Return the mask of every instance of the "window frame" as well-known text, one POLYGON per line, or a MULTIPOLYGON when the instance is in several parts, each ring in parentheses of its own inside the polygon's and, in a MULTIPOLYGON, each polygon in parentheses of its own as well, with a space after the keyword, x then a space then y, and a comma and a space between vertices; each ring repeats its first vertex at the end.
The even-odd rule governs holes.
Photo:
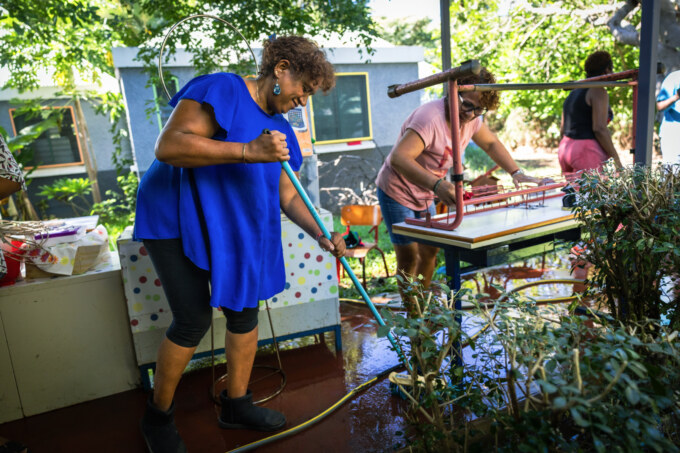
POLYGON ((358 75, 365 76, 366 94, 366 103, 368 122, 368 129, 369 135, 364 137, 355 137, 320 141, 316 139, 316 135, 313 100, 313 96, 309 96, 311 130, 315 140, 314 145, 322 145, 343 143, 367 141, 373 139, 372 121, 369 76, 369 72, 339 72, 335 74, 337 78, 347 76, 356 76, 358 75))
MULTIPOLYGON (((161 132, 164 126, 162 122, 161 112, 161 108, 159 102, 159 95, 158 90, 156 84, 152 85, 154 96, 154 102, 156 113, 157 123, 158 121, 159 132, 161 132)), ((171 76, 167 81, 172 81, 175 85, 175 92, 177 93, 179 90, 179 79, 175 76, 171 76)), ((165 102, 167 103, 171 100, 169 99, 165 102)), ((164 92, 160 94, 164 96, 164 92)))
MULTIPOLYGON (((72 119, 74 130, 80 161, 76 161, 68 163, 52 164, 32 166, 28 166, 24 167, 24 172, 29 171, 35 168, 36 170, 69 167, 84 166, 84 161, 79 129, 77 124, 73 106, 67 105, 63 106, 46 106, 41 109, 68 109, 72 119)), ((20 110, 17 108, 9 108, 9 112, 10 120, 14 137, 18 137, 14 116, 15 111, 20 110)))

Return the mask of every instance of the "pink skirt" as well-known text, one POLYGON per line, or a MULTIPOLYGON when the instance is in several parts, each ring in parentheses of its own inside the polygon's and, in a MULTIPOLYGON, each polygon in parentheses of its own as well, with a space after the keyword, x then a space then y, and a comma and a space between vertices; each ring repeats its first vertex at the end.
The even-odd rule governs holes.
POLYGON ((559 144, 558 159, 563 173, 571 173, 584 170, 599 170, 603 164, 609 157, 595 139, 574 139, 564 136, 559 144))

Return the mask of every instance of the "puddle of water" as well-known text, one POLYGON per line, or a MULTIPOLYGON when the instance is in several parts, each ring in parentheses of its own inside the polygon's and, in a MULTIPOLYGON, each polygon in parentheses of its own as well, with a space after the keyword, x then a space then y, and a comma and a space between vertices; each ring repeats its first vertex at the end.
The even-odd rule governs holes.
POLYGON ((591 266, 576 262, 577 258, 566 247, 562 247, 539 256, 528 258, 518 262, 486 268, 481 270, 462 275, 462 287, 471 290, 473 294, 487 293, 489 297, 484 299, 485 302, 490 302, 498 299, 503 294, 494 286, 501 286, 506 293, 534 282, 546 282, 517 291, 522 295, 536 299, 543 300, 568 297, 584 291, 585 287, 581 284, 563 283, 550 283, 551 280, 569 280, 576 279, 583 280, 588 273, 591 266), (575 268, 574 264, 579 264, 575 268))

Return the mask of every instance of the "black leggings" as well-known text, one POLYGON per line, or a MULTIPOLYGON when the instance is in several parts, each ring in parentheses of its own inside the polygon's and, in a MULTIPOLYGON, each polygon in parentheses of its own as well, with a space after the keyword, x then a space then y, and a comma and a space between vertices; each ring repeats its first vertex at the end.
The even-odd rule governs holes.
MULTIPOLYGON (((210 293, 209 288, 210 272, 197 267, 184 253, 181 239, 170 239, 150 240, 146 239, 144 243, 158 275, 173 315, 173 321, 166 333, 167 338, 177 345, 185 347, 196 347, 210 327, 213 313, 210 303, 210 293)), ((221 307, 223 312, 227 319, 227 328, 231 333, 242 334, 250 332, 258 325, 258 318, 259 308, 245 308, 240 312, 221 307)))

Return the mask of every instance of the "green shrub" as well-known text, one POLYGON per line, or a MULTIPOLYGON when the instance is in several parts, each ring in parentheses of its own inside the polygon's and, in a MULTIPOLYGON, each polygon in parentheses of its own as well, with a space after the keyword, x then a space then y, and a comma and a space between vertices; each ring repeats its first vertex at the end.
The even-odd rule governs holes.
POLYGON ((117 177, 117 183, 123 193, 111 190, 106 191, 107 198, 101 202, 94 205, 90 213, 94 215, 96 214, 100 216, 100 222, 104 224, 107 228, 112 245, 117 238, 126 227, 133 224, 135 215, 137 190, 139 181, 135 173, 131 172, 117 177))
POLYGON ((578 182, 580 186, 574 211, 585 233, 590 237, 584 258, 594 264, 596 270, 591 280, 591 294, 598 301, 606 305, 615 317, 625 322, 639 320, 648 317, 656 319, 666 317, 676 329, 680 324, 680 287, 677 280, 680 268, 680 166, 649 167, 634 166, 617 170, 610 164, 604 168, 601 173, 585 173, 578 182), (663 283, 664 278, 672 281, 671 290, 666 295, 663 283))
POLYGON ((89 179, 81 178, 61 178, 48 185, 44 185, 40 186, 41 191, 39 193, 40 196, 44 197, 48 200, 56 200, 66 204, 71 207, 75 216, 80 216, 87 215, 90 208, 90 203, 86 196, 92 192, 92 184, 89 179))
POLYGON ((380 336, 392 331, 401 349, 410 350, 411 388, 400 387, 410 402, 407 418, 413 429, 407 437, 411 449, 418 451, 474 452, 479 451, 522 452, 555 451, 578 452, 603 451, 638 452, 647 451, 668 452, 679 451, 678 396, 680 389, 680 352, 677 332, 670 332, 654 320, 640 320, 630 325, 610 324, 598 317, 566 316, 553 308, 539 308, 533 302, 510 297, 490 311, 480 306, 464 313, 453 309, 453 296, 444 301, 425 294, 418 282, 410 281, 411 294, 418 302, 419 318, 409 318, 386 310, 382 313, 387 326, 379 330, 380 336), (471 337, 460 329, 461 316, 468 326, 476 319, 481 333, 471 337), (464 362, 456 344, 462 342, 469 346, 464 362), (418 374, 424 377, 424 383, 417 380, 418 374))

